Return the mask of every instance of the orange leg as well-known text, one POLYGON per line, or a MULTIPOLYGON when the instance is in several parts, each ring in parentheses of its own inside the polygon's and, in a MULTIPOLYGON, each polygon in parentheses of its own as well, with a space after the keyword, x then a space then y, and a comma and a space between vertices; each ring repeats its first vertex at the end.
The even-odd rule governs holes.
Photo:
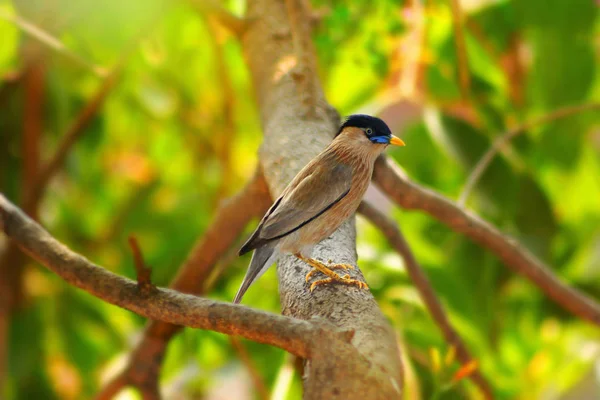
POLYGON ((310 291, 312 292, 316 286, 329 283, 336 282, 349 285, 353 285, 361 288, 368 289, 368 285, 361 281, 351 278, 348 274, 341 276, 334 272, 332 269, 342 269, 346 270, 355 268, 349 264, 332 264, 327 266, 317 260, 310 258, 306 258, 299 254, 294 255, 314 268, 306 276, 306 282, 308 283, 312 276, 318 272, 325 274, 327 278, 313 282, 310 287, 310 291))

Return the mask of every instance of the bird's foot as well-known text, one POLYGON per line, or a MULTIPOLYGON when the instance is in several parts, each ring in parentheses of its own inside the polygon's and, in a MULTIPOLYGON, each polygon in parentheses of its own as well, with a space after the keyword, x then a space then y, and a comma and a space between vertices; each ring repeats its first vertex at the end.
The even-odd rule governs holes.
MULTIPOLYGON (((354 266, 350 264, 332 264, 330 259, 329 264, 324 267, 330 270, 339 269, 347 270, 350 269, 354 269, 354 266)), ((319 272, 323 272, 318 269, 316 268, 315 268, 309 272, 306 276, 305 279, 307 283, 311 280, 313 276, 319 272)))
POLYGON ((332 283, 333 282, 337 282, 348 285, 356 286, 361 289, 368 289, 368 285, 360 280, 353 279, 347 274, 343 276, 336 274, 337 278, 330 277, 313 282, 310 287, 310 292, 313 292, 316 286, 332 283))
POLYGON ((368 285, 361 281, 352 278, 347 274, 343 276, 338 275, 333 269, 341 269, 346 270, 355 268, 353 265, 347 264, 336 264, 326 265, 316 260, 310 258, 306 258, 296 253, 296 256, 313 267, 314 269, 309 272, 306 276, 307 284, 315 273, 320 272, 327 276, 327 278, 313 282, 310 287, 310 291, 312 292, 316 286, 317 286, 334 282, 338 282, 344 284, 356 286, 360 288, 368 289, 368 285))

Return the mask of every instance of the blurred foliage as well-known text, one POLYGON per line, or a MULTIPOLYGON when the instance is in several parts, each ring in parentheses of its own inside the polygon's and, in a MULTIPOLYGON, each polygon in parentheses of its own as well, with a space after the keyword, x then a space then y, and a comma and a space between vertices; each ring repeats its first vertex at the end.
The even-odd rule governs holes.
MULTIPOLYGON (((208 225, 219 201, 237 191, 252 175, 262 134, 250 79, 238 41, 185 2, 131 1, 0 0, 0 13, 20 15, 58 38, 70 51, 90 63, 110 69, 131 48, 122 77, 48 189, 39 210, 40 221, 57 237, 98 264, 133 278, 135 274, 126 236, 137 236, 156 284, 166 287, 193 244, 208 225)), ((327 98, 343 114, 364 111, 381 114, 409 146, 389 152, 413 179, 456 199, 472 167, 495 138, 511 127, 561 107, 600 101, 598 62, 599 12, 596 0, 461 0, 470 86, 461 88, 452 11, 446 0, 386 0, 313 0, 313 7, 322 17, 313 32, 327 98)), ((496 257, 424 214, 392 210, 457 327, 500 399, 600 398, 600 331, 562 310, 527 281, 509 272, 496 257)), ((565 281, 600 299, 600 118, 589 111, 527 131, 492 163, 467 205, 527 246, 565 281)), ((23 278, 25 297, 11 320, 7 385, 0 397, 11 399, 89 398, 121 367, 146 321, 71 287, 30 261, 23 278)), ((26 36, 15 24, 0 18, 0 189, 12 200, 22 202, 24 165, 31 161, 21 155, 23 123, 29 118, 21 75, 31 61, 43 66, 41 160, 49 160, 72 121, 103 82, 90 69, 26 36), (31 48, 40 49, 38 62, 25 56, 31 48)), ((429 355, 451 352, 425 309, 396 254, 375 229, 359 217, 358 251, 362 268, 374 294, 402 338, 408 368, 407 391, 413 398, 477 398, 477 389, 466 379, 441 392, 440 382, 459 368, 455 361, 435 366, 429 355)), ((252 398, 248 374, 226 336, 187 329, 171 342, 160 381, 169 398, 215 398, 223 384, 252 398)), ((300 378, 296 375, 288 389, 284 377, 289 361, 279 349, 244 342, 268 386, 287 399, 301 399, 300 378)), ((272 269, 249 291, 244 303, 273 312, 279 312, 276 276, 272 269)), ((250 258, 233 259, 208 296, 231 301, 250 258)), ((227 4, 237 14, 245 8, 241 0, 227 4)))

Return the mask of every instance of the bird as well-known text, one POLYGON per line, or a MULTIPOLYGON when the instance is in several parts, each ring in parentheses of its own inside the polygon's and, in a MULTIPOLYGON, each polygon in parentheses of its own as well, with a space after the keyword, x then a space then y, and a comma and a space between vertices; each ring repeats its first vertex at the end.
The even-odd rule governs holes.
POLYGON ((310 285, 310 293, 319 285, 336 282, 363 288, 369 288, 364 282, 352 278, 347 274, 340 276, 334 269, 348 270, 354 267, 349 264, 325 264, 311 257, 314 246, 332 234, 345 221, 355 213, 367 189, 372 176, 375 160, 389 145, 405 146, 405 142, 392 134, 387 124, 377 117, 361 114, 355 114, 347 117, 340 127, 331 143, 296 175, 268 210, 253 233, 239 251, 240 256, 254 250, 251 261, 241 285, 233 301, 238 304, 248 289, 276 260, 281 254, 292 254, 313 268, 305 277, 306 283, 319 271, 327 277, 316 281, 310 285))

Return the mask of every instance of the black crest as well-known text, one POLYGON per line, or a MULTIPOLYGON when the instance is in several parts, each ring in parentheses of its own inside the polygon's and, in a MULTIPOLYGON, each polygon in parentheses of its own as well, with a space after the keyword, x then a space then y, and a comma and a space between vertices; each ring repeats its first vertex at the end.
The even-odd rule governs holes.
POLYGON ((371 116, 362 114, 355 114, 347 117, 347 118, 341 126, 335 136, 337 136, 341 133, 344 128, 349 127, 355 127, 365 129, 370 127, 373 131, 373 136, 390 136, 391 132, 389 128, 386 123, 382 120, 376 117, 371 116))

